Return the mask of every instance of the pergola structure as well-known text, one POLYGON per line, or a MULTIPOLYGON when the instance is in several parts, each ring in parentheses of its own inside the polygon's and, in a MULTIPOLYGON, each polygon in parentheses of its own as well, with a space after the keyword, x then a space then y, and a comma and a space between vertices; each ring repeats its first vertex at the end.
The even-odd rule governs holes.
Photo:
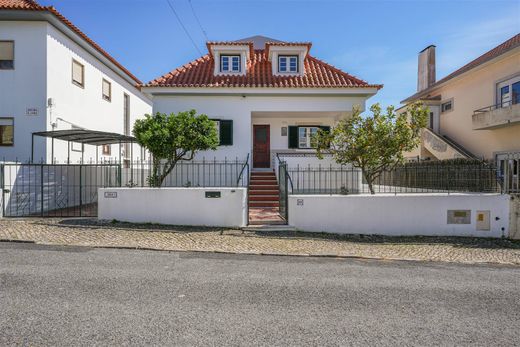
MULTIPOLYGON (((66 130, 60 130, 36 132, 32 133, 31 156, 31 163, 34 159, 34 137, 36 136, 52 138, 51 155, 52 160, 54 160, 54 140, 57 139, 68 142, 68 148, 67 163, 70 163, 70 143, 73 142, 90 145, 96 146, 96 164, 98 160, 98 147, 104 145, 119 144, 119 162, 121 162, 121 145, 128 143, 132 144, 137 141, 135 137, 116 133, 107 132, 84 129, 70 129, 66 130)), ((82 163, 84 152, 82 149, 82 163)), ((133 146, 130 146, 131 152, 133 146)), ((132 153, 130 155, 132 158, 132 153)))

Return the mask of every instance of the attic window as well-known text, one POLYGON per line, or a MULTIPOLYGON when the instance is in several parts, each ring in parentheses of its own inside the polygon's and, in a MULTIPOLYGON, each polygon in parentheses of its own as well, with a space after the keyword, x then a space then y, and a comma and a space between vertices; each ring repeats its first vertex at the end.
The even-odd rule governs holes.
POLYGON ((220 58, 220 72, 235 72, 237 73, 241 71, 241 66, 240 61, 241 56, 239 55, 221 55, 220 58))
POLYGON ((299 69, 298 68, 298 56, 296 55, 280 55, 278 58, 278 72, 283 73, 297 73, 299 69))

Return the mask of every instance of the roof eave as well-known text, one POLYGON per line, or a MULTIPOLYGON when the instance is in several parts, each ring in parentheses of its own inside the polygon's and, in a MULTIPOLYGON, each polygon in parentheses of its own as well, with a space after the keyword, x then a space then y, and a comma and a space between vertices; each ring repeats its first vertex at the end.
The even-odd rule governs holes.
POLYGON ((409 103, 431 95, 437 90, 450 83, 458 80, 465 77, 469 74, 484 68, 489 65, 506 58, 520 51, 520 46, 516 46, 505 52, 488 60, 465 71, 452 77, 448 75, 431 86, 424 90, 416 93, 401 101, 402 104, 409 103))
POLYGON ((281 87, 197 87, 161 86, 143 85, 141 88, 142 91, 151 95, 159 94, 180 95, 235 95, 247 96, 258 95, 264 96, 279 95, 306 95, 325 96, 329 95, 338 96, 373 96, 381 89, 382 85, 372 85, 353 87, 305 87, 301 88, 293 87, 289 87, 285 88, 281 87))

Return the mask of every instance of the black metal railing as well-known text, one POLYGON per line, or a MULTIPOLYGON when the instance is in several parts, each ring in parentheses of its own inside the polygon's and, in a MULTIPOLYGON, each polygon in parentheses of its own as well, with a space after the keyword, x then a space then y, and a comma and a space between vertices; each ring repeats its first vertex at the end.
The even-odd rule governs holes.
POLYGON ((277 172, 279 191, 279 213, 282 218, 286 221, 288 221, 288 202, 289 194, 293 192, 293 185, 291 177, 287 170, 288 165, 286 161, 281 158, 279 154, 276 154, 276 162, 278 170, 277 172))
POLYGON ((520 194, 520 152, 510 152, 508 153, 503 153, 497 154, 496 158, 498 173, 499 180, 503 188, 503 192, 508 193, 520 194))
POLYGON ((516 104, 519 103, 519 100, 513 100, 506 101, 496 104, 488 106, 475 110, 474 109, 474 114, 490 112, 491 111, 502 108, 511 107, 511 106, 516 104))
POLYGON ((242 181, 242 185, 247 186, 249 185, 249 170, 250 172, 249 160, 250 154, 249 156, 249 152, 244 163, 241 170, 236 182, 236 186, 240 186, 242 181))
POLYGON ((25 217, 29 216, 46 217, 70 217, 97 216, 98 189, 105 187, 117 187, 121 186, 120 176, 121 172, 119 165, 107 164, 90 165, 82 164, 77 165, 57 164, 37 164, 3 163, 0 167, 0 186, 2 190, 2 201, 4 217, 25 217))
MULTIPOLYGON (((243 160, 236 159, 232 160, 226 158, 223 160, 209 160, 203 159, 199 161, 179 161, 163 181, 161 187, 247 187, 249 179, 249 159, 243 160)), ((128 187, 146 187, 150 186, 150 179, 153 169, 153 163, 149 160, 135 160, 133 161, 127 161, 122 163, 122 185, 128 187)))
POLYGON ((494 166, 486 163, 468 164, 455 164, 447 165, 440 162, 418 163, 412 162, 381 173, 374 181, 371 189, 366 180, 363 176, 361 170, 350 166, 335 166, 299 167, 285 168, 293 184, 292 194, 340 194, 344 195, 351 194, 390 193, 394 194, 407 193, 441 193, 464 192, 501 192, 502 188, 494 166))

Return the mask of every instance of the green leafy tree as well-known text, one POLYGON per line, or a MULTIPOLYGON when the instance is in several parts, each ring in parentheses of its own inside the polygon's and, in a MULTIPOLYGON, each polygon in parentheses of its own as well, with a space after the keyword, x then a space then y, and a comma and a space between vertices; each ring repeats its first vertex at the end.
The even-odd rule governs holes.
POLYGON ((205 115, 197 115, 195 110, 168 114, 158 113, 154 115, 145 115, 145 118, 137 120, 134 125, 133 133, 139 144, 147 149, 152 154, 152 171, 149 179, 149 185, 153 187, 160 187, 167 176, 179 161, 188 161, 192 160, 198 151, 207 150, 215 150, 219 143, 217 132, 214 122, 205 115))
POLYGON ((359 109, 354 109, 352 117, 340 120, 336 126, 328 133, 319 131, 316 137, 318 158, 322 159, 324 153, 332 153, 334 160, 341 165, 351 164, 355 167, 361 169, 362 174, 369 187, 371 194, 375 194, 373 186, 375 180, 380 176, 383 171, 392 169, 397 165, 404 162, 403 152, 407 152, 416 148, 420 142, 420 130, 426 126, 428 111, 420 102, 408 105, 406 112, 396 114, 393 106, 388 107, 386 113, 383 113, 379 104, 375 104, 371 108, 372 115, 363 117, 359 109))

